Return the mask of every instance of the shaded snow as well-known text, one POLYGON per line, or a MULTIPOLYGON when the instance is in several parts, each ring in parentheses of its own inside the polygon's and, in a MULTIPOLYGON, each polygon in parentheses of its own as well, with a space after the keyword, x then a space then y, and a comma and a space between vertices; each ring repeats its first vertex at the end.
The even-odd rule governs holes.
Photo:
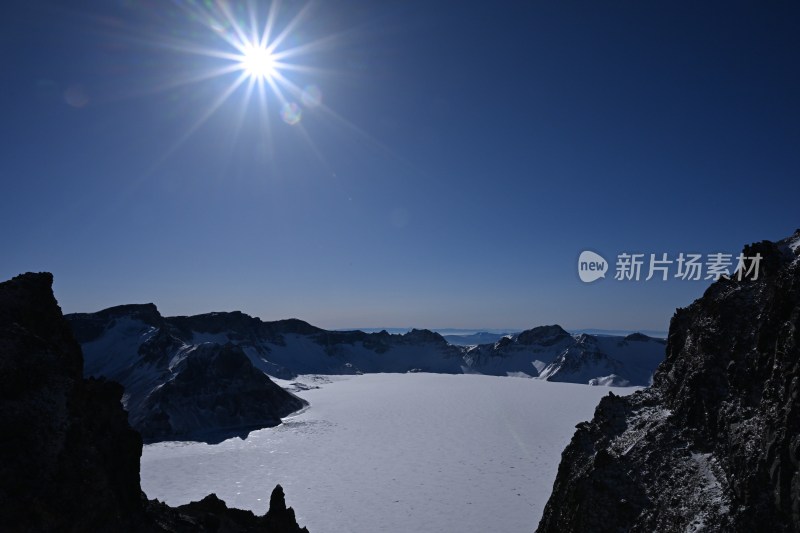
POLYGON ((101 337, 82 345, 84 360, 84 376, 103 377, 125 383, 125 391, 122 401, 126 408, 142 399, 158 382, 162 374, 161 370, 152 365, 142 364, 138 350, 142 344, 149 341, 159 330, 139 320, 121 316, 101 337))
MULTIPOLYGON (((145 446, 141 465, 142 486, 148 496, 176 505, 199 499, 213 491, 230 505, 264 513, 267 508, 269 495, 276 482, 284 486, 288 504, 295 508, 299 522, 313 532, 371 533, 377 531, 456 532, 529 532, 535 528, 552 487, 562 451, 571 438, 576 423, 590 418, 600 397, 608 393, 606 388, 494 376, 418 374, 367 374, 360 376, 304 376, 293 382, 279 382, 312 404, 306 411, 285 420, 283 425, 251 433, 246 440, 232 439, 216 445, 197 443, 161 443, 145 446)), ((620 394, 632 393, 635 389, 613 389, 620 394)))
POLYGON ((672 414, 670 410, 658 406, 654 407, 643 407, 629 417, 626 429, 613 440, 611 444, 611 449, 619 455, 626 455, 649 433, 657 426, 663 423, 672 414))
POLYGON ((709 516, 717 516, 727 514, 729 510, 729 502, 725 494, 721 483, 714 471, 718 467, 715 457, 709 453, 701 453, 691 452, 691 461, 695 464, 698 480, 696 487, 699 500, 703 501, 705 505, 697 512, 692 521, 686 528, 686 533, 693 533, 703 531, 706 527, 709 516))

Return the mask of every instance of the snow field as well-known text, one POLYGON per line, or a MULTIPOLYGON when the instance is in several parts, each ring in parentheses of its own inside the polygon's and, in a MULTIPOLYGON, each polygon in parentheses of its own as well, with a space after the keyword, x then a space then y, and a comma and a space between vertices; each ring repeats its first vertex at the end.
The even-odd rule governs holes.
POLYGON ((286 419, 281 426, 253 432, 245 440, 231 439, 216 445, 168 442, 144 446, 141 472, 142 486, 148 496, 178 506, 213 492, 232 506, 265 513, 271 490, 278 482, 284 487, 288 505, 295 507, 299 523, 314 533, 432 532, 529 532, 535 528, 551 490, 562 451, 571 438, 576 423, 591 418, 598 400, 611 390, 620 395, 632 393, 636 388, 604 388, 510 377, 413 373, 409 374, 368 374, 357 376, 305 376, 298 381, 321 388, 295 392, 312 404, 307 410, 286 419))

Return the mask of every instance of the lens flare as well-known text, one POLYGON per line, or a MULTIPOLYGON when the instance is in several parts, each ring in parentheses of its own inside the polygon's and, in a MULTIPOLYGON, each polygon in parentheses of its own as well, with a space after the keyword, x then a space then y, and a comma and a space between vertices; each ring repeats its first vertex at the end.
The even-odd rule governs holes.
POLYGON ((295 125, 299 123, 302 117, 302 110, 299 105, 294 102, 288 102, 283 105, 281 111, 281 116, 284 121, 285 122, 290 125, 295 125))

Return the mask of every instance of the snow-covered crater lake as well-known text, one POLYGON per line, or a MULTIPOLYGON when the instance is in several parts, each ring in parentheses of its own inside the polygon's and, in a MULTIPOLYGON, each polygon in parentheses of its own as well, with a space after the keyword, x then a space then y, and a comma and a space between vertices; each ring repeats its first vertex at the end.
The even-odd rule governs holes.
POLYGON ((286 419, 281 426, 253 432, 244 440, 236 438, 217 444, 167 442, 145 446, 141 463, 141 485, 148 496, 179 506, 214 492, 231 506, 265 513, 271 491, 278 482, 285 488, 287 504, 295 508, 299 524, 313 533, 436 532, 530 532, 536 527, 552 487, 562 451, 571 438, 576 423, 591 418, 598 400, 612 389, 615 394, 629 394, 635 390, 546 382, 534 379, 472 375, 416 374, 304 377, 299 380, 313 386, 315 378, 320 388, 297 393, 312 404, 306 411, 286 419))

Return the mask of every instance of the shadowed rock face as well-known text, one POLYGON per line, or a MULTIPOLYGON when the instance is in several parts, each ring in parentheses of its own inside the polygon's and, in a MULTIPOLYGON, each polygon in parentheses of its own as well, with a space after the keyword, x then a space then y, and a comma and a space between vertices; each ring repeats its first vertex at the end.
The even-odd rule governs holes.
POLYGON ((660 365, 651 388, 623 398, 611 395, 602 399, 591 422, 581 423, 563 455, 553 490, 537 532, 593 531, 800 531, 800 276, 800 230, 794 236, 776 243, 766 241, 744 248, 747 257, 760 253, 763 258, 758 280, 719 280, 688 308, 678 310, 671 321, 666 360, 660 365))
POLYGON ((550 326, 540 326, 524 331, 518 335, 518 342, 525 345, 536 344, 544 346, 550 346, 566 339, 570 338, 570 335, 558 325, 552 325, 550 326))
POLYGON ((139 459, 142 444, 139 435, 128 426, 126 413, 119 406, 123 388, 115 383, 93 380, 83 380, 81 351, 52 296, 50 274, 23 275, 0 285, 0 422, 3 428, 0 440, 0 513, 4 523, 17 524, 31 530, 51 530, 63 528, 91 530, 102 524, 124 517, 134 522, 141 519, 141 493, 139 486, 139 459))
POLYGON ((233 436, 245 437, 250 431, 280 424, 282 418, 306 406, 306 402, 280 387, 254 366, 242 347, 231 343, 204 342, 190 344, 192 326, 214 335, 228 326, 237 328, 229 332, 234 338, 246 340, 264 330, 270 338, 274 338, 278 327, 303 328, 301 321, 290 320, 279 323, 265 323, 241 313, 222 313, 165 319, 153 304, 135 304, 113 307, 96 313, 67 316, 77 339, 84 344, 87 375, 117 380, 125 387, 124 404, 130 415, 130 423, 147 442, 162 440, 197 440, 214 443, 233 436), (123 334, 104 338, 110 330, 123 334))
POLYGON ((150 532, 179 531, 303 531, 296 524, 293 511, 285 506, 282 489, 278 486, 272 497, 272 508, 266 516, 256 517, 252 512, 229 509, 213 494, 201 501, 174 509, 156 501, 148 501, 139 486, 139 461, 142 449, 141 437, 128 425, 127 414, 121 407, 122 386, 112 382, 82 378, 82 353, 52 294, 52 274, 23 274, 0 285, 0 426, 0 528, 6 531, 122 531, 150 532))
POLYGON ((275 426, 281 424, 281 418, 305 407, 308 403, 289 393, 273 382, 262 372, 254 367, 241 348, 230 343, 223 345, 208 343, 197 347, 191 357, 186 357, 173 371, 175 376, 150 394, 130 422, 141 431, 146 442, 170 439, 193 439, 213 443, 247 432, 251 429, 275 426))

